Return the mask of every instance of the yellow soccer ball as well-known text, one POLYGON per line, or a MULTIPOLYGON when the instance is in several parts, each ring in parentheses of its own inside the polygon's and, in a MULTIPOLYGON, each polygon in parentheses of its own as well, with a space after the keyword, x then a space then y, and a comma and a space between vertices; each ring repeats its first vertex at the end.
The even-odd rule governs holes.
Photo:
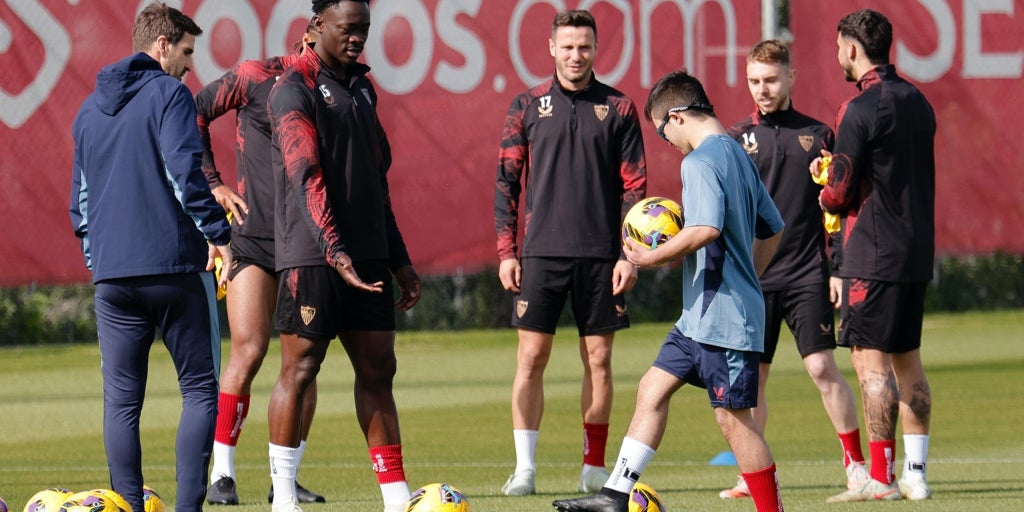
POLYGON ((432 483, 422 487, 414 492, 406 508, 406 512, 471 512, 469 501, 462 492, 446 483, 432 483))
POLYGON ((623 241, 630 239, 641 245, 652 249, 665 243, 683 228, 683 216, 681 206, 673 200, 661 197, 651 197, 642 200, 635 204, 627 213, 622 225, 622 233, 623 241))
POLYGON ((654 489, 643 483, 637 482, 632 489, 628 507, 629 512, 664 512, 666 509, 660 497, 654 489))
POLYGON ((167 512, 167 507, 157 492, 147 485, 143 485, 143 495, 145 512, 167 512))
POLYGON ((121 495, 109 489, 104 489, 100 488, 98 489, 94 489, 90 492, 100 493, 108 497, 118 508, 124 512, 133 512, 131 507, 121 495))
POLYGON ((66 498, 60 507, 58 512, 121 512, 121 510, 115 502, 105 494, 94 490, 89 490, 76 493, 66 498))
POLYGON ((58 487, 52 487, 38 492, 29 499, 22 512, 57 512, 65 500, 74 493, 66 489, 58 487))

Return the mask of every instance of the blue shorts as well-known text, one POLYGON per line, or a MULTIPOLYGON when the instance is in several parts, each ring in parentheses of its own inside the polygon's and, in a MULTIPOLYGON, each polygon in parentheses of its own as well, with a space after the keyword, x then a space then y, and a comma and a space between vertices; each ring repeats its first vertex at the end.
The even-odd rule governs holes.
POLYGON ((757 401, 759 362, 760 352, 740 351, 697 342, 683 335, 677 328, 673 327, 667 336, 652 366, 663 370, 688 384, 707 389, 711 406, 732 409, 744 409, 756 407, 757 401))

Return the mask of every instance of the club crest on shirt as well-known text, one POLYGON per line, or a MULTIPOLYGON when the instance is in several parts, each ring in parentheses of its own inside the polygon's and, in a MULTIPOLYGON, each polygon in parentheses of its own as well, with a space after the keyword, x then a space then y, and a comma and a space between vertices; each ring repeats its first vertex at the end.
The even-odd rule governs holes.
POLYGON ((335 99, 333 96, 324 84, 319 85, 319 89, 323 96, 325 101, 329 107, 335 105, 335 99))
POLYGON ((801 146, 806 152, 810 151, 813 146, 814 136, 810 135, 798 135, 798 141, 801 146))
POLYGON ((528 308, 528 301, 518 300, 516 306, 516 311, 517 317, 522 318, 526 312, 528 308))
POLYGON ((597 117, 600 121, 604 121, 609 113, 609 105, 595 105, 594 110, 597 117))
POLYGON ((303 323, 307 326, 311 323, 315 316, 317 311, 315 307, 309 306, 300 306, 300 313, 303 323))
POLYGON ((544 117, 551 117, 553 113, 553 106, 551 102, 551 96, 547 95, 539 98, 540 105, 538 107, 539 116, 543 118, 544 117))
POLYGON ((751 156, 755 156, 758 152, 758 144, 756 140, 755 134, 752 132, 747 132, 742 134, 743 143, 742 143, 744 150, 751 156))

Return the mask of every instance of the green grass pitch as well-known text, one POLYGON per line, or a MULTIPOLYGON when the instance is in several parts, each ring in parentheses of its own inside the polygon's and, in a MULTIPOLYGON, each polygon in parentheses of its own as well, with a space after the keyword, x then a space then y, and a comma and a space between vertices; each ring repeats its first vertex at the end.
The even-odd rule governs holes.
MULTIPOLYGON (((770 413, 767 436, 777 462, 784 501, 789 511, 844 510, 982 511, 1024 510, 1024 311, 935 315, 926 317, 923 354, 934 398, 929 474, 934 499, 927 502, 824 505, 825 497, 841 491, 846 480, 839 461, 840 449, 813 385, 803 369, 787 331, 775 361, 768 389, 770 413)), ((545 511, 553 499, 574 495, 582 441, 578 397, 581 372, 574 328, 561 328, 546 376, 547 405, 538 448, 538 495, 520 498, 503 497, 498 489, 514 466, 509 399, 515 360, 515 331, 398 332, 399 373, 395 385, 400 412, 407 475, 413 488, 434 481, 448 481, 468 494, 474 512, 545 511)), ((0 494, 15 512, 38 490, 57 485, 75 491, 109 486, 101 437, 102 405, 98 350, 94 344, 0 349, 0 494)), ((381 511, 380 495, 353 412, 350 369, 340 344, 334 343, 320 374, 319 407, 298 479, 304 486, 328 496, 328 504, 303 506, 305 512, 381 511)), ((717 492, 735 483, 736 467, 708 466, 711 457, 727 449, 715 425, 704 390, 684 386, 673 401, 667 436, 642 480, 657 489, 670 510, 730 511, 753 510, 751 501, 720 501, 717 492)), ((159 343, 153 349, 147 402, 143 413, 144 466, 147 482, 174 506, 173 438, 180 405, 172 364, 159 343)), ((276 341, 254 385, 251 410, 236 456, 242 505, 224 510, 247 512, 269 510, 266 403, 280 364, 276 341)), ((669 325, 648 323, 621 332, 615 344, 615 398, 607 458, 612 462, 629 420, 638 379, 654 355, 669 325)), ((851 385, 856 385, 847 350, 838 350, 837 359, 851 385)))

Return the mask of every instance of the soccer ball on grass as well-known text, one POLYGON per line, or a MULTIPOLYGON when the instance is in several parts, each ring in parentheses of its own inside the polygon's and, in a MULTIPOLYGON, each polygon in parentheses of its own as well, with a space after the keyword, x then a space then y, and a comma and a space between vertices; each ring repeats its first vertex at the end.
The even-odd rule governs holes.
POLYGON ((406 512, 471 512, 469 502, 463 493, 454 487, 446 483, 432 483, 422 487, 414 492, 407 505, 406 512))
POLYGON ((666 509, 657 493, 654 489, 643 483, 637 482, 632 489, 628 506, 629 512, 665 512, 666 509))
POLYGON ((53 487, 38 492, 29 499, 22 512, 57 512, 65 500, 73 493, 65 488, 53 487))
POLYGON ((101 492, 94 490, 89 490, 76 493, 66 498, 60 507, 58 512, 121 512, 121 510, 112 498, 101 492))
POLYGON ((145 512, 167 512, 167 508, 164 502, 154 489, 147 485, 143 485, 143 496, 145 512))

